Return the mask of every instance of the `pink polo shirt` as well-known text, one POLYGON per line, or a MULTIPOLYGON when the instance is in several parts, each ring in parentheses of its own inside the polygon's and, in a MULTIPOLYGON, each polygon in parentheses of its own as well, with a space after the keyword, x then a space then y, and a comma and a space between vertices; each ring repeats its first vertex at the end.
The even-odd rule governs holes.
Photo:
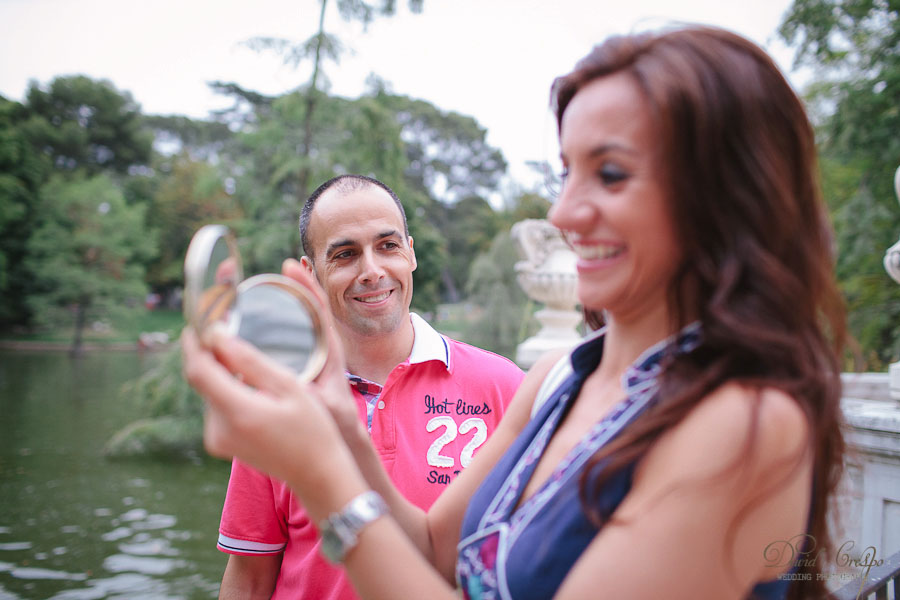
MULTIPOLYGON (((372 440, 388 473, 401 492, 416 505, 427 509, 473 456, 494 430, 523 377, 522 371, 506 358, 442 336, 416 314, 410 314, 416 336, 409 359, 396 366, 389 375, 374 410, 371 432, 372 440)), ((224 552, 243 555, 268 555, 285 552, 272 599, 354 599, 358 597, 341 569, 330 564, 318 553, 318 533, 287 485, 234 460, 219 531, 218 548, 224 552)), ((362 422, 366 420, 366 404, 362 395, 353 388, 362 422)))

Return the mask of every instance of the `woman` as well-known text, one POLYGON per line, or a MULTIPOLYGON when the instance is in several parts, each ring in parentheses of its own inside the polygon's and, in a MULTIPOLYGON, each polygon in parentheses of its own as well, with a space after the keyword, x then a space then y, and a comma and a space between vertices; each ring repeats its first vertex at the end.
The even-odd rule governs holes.
MULTIPOLYGON (((565 182, 549 219, 565 233, 578 257, 579 296, 586 309, 603 314, 606 325, 560 361, 548 356, 531 369, 495 434, 426 515, 412 508, 390 487, 354 416, 337 352, 319 381, 304 386, 241 342, 216 333, 213 354, 200 348, 189 331, 184 338, 186 374, 194 386, 209 399, 205 441, 212 454, 238 456, 290 482, 316 520, 339 513, 354 499, 374 488, 388 501, 391 517, 371 518, 345 546, 344 565, 364 598, 454 598, 449 583, 457 582, 467 598, 793 598, 822 596, 821 560, 795 561, 828 545, 825 508, 839 478, 843 443, 840 431, 838 354, 845 333, 841 305, 833 280, 829 228, 817 185, 813 135, 801 103, 767 55, 742 37, 712 28, 690 27, 672 31, 613 38, 596 48, 553 87, 565 182)), ((296 263, 287 262, 284 272, 315 288, 296 263)))

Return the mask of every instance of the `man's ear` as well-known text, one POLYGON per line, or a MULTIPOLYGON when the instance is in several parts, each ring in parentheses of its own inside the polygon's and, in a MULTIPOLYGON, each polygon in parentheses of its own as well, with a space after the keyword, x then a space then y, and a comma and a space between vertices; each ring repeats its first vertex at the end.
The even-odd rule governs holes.
POLYGON ((408 241, 411 257, 412 267, 412 271, 415 271, 417 267, 417 262, 414 249, 414 240, 412 236, 408 236, 408 241))
POLYGON ((317 278, 316 275, 312 260, 307 256, 305 255, 300 258, 301 263, 307 270, 311 275, 317 278))

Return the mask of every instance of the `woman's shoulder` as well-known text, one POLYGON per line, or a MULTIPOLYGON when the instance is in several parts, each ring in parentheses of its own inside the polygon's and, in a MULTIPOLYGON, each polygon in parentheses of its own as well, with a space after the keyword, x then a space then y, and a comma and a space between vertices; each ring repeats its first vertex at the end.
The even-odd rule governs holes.
POLYGON ((793 397, 781 390, 771 387, 757 387, 731 382, 721 386, 703 398, 680 422, 664 433, 650 454, 658 453, 666 456, 665 463, 683 462, 686 469, 697 471, 697 475, 712 475, 723 470, 750 469, 756 479, 778 479, 785 465, 789 463, 797 464, 808 446, 809 425, 803 408, 793 397))
POLYGON ((638 465, 630 494, 620 507, 619 517, 641 519, 661 511, 679 526, 657 522, 659 528, 671 527, 684 535, 691 534, 702 547, 729 549, 721 567, 736 568, 740 579, 749 582, 773 579, 782 569, 766 564, 765 548, 773 542, 789 539, 806 531, 812 488, 812 454, 809 450, 809 426, 802 407, 793 397, 778 389, 727 383, 704 397, 683 420, 662 434, 638 465))
POLYGON ((752 446, 754 460, 778 462, 806 446, 808 434, 808 422, 806 414, 798 401, 782 390, 772 387, 757 387, 731 382, 721 386, 703 398, 678 427, 685 429, 684 435, 716 443, 720 447, 738 452, 748 444, 752 446))

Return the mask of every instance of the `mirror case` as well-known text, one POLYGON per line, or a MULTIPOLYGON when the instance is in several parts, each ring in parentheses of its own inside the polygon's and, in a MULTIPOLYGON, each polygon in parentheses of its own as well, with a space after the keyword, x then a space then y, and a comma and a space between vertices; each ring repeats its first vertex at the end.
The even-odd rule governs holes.
POLYGON ((324 366, 327 350, 322 320, 311 292, 292 279, 277 274, 263 274, 243 279, 243 267, 235 238, 229 229, 222 225, 206 225, 196 232, 189 246, 184 263, 185 279, 184 312, 187 323, 194 328, 202 343, 205 331, 215 322, 224 323, 230 333, 247 340, 267 355, 295 371, 299 379, 306 381, 314 379, 324 366))

